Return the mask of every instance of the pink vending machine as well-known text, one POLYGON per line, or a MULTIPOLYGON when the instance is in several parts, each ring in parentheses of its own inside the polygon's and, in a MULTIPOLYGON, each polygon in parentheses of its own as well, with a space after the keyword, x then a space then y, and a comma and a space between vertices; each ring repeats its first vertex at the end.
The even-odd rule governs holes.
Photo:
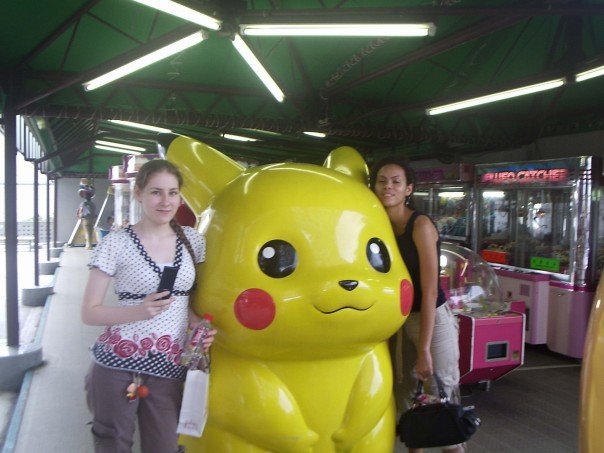
POLYGON ((601 164, 599 158, 587 156, 549 160, 475 165, 477 196, 473 248, 493 266, 498 275, 504 298, 524 301, 526 305, 526 341, 535 344, 547 344, 550 350, 572 357, 581 358, 593 293, 599 276, 597 264, 602 255, 602 225, 599 221, 602 200, 600 184, 601 164))
POLYGON ((498 278, 491 266, 476 253, 464 247, 451 243, 444 242, 441 246, 441 285, 447 295, 448 301, 459 321, 460 371, 460 382, 464 384, 483 383, 490 387, 490 382, 498 379, 524 363, 524 339, 525 325, 524 304, 519 301, 504 301, 500 290, 498 278))
POLYGON ((524 363, 524 330, 525 314, 509 311, 495 314, 471 313, 458 315, 460 336, 460 358, 459 363, 461 384, 488 383, 498 379, 524 363))
POLYGON ((414 194, 414 199, 419 210, 429 215, 434 221, 437 226, 442 240, 458 243, 467 247, 471 246, 472 216, 474 201, 474 169, 473 164, 462 163, 436 166, 424 166, 420 163, 414 163, 416 182, 414 194))

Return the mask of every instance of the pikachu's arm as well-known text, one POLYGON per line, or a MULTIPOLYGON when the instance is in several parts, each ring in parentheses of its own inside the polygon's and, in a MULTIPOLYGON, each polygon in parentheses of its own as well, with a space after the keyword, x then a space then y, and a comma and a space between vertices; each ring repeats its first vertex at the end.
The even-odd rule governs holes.
POLYGON ((318 435, 308 428, 296 401, 281 380, 264 364, 250 362, 230 355, 220 367, 215 361, 212 373, 210 399, 210 408, 209 421, 224 431, 230 432, 265 450, 292 453, 308 453, 318 440, 318 435))
POLYGON ((390 367, 390 360, 386 341, 376 346, 373 352, 367 355, 364 359, 350 394, 342 425, 332 434, 332 439, 336 445, 338 451, 347 451, 372 430, 384 415, 391 402, 392 394, 392 373, 390 367))

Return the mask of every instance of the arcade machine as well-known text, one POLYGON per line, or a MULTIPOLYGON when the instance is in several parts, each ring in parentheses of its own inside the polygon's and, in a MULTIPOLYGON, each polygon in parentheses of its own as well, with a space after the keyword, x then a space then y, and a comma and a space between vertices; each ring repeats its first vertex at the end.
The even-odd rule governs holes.
POLYGON ((497 275, 485 260, 471 250, 456 244, 444 242, 441 246, 441 285, 448 297, 448 302, 459 320, 459 338, 460 356, 459 363, 461 384, 484 384, 488 390, 492 381, 500 378, 524 363, 524 331, 525 319, 523 302, 504 301, 500 289, 497 275))
POLYGON ((129 185, 129 194, 130 198, 129 207, 129 223, 134 224, 139 221, 142 214, 140 204, 135 202, 134 198, 134 192, 136 176, 139 169, 147 162, 153 159, 159 158, 159 154, 142 154, 138 155, 126 155, 124 158, 124 173, 129 185))
POLYGON ((109 179, 113 190, 114 206, 114 214, 113 223, 110 228, 116 227, 117 228, 129 225, 130 211, 130 199, 131 199, 129 182, 125 175, 123 164, 110 167, 109 172, 109 179))
POLYGON ((473 164, 452 164, 436 167, 415 167, 416 183, 414 194, 414 198, 419 210, 431 216, 437 227, 443 240, 458 243, 467 247, 471 246, 471 232, 472 212, 474 203, 473 177, 474 173, 473 164))
POLYGON ((477 208, 474 226, 474 249, 495 268, 505 298, 525 301, 527 308, 527 342, 533 344, 546 344, 550 350, 572 357, 581 358, 593 293, 597 280, 598 249, 601 249, 601 227, 598 223, 601 199, 599 182, 601 170, 600 160, 596 157, 585 156, 549 160, 476 165, 477 208))
MULTIPOLYGON (((114 203, 114 188, 110 185, 107 190, 106 196, 101 207, 94 226, 94 229, 97 235, 97 242, 100 242, 112 229, 114 222, 114 214, 115 210, 114 203)), ((109 173, 109 178, 111 181, 111 170, 109 173)))

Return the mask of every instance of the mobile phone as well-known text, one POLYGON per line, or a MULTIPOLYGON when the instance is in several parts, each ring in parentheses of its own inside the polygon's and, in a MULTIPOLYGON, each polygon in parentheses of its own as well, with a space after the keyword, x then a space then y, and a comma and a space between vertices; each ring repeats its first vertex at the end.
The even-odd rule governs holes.
POLYGON ((172 266, 165 266, 163 270, 157 292, 170 291, 170 293, 161 300, 169 298, 174 287, 174 285, 177 274, 179 268, 172 266))

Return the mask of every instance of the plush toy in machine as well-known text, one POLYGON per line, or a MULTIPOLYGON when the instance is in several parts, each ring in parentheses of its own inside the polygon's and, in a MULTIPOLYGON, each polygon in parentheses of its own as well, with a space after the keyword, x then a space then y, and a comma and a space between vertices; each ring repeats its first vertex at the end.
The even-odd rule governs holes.
POLYGON ((309 164, 281 163, 246 169, 214 149, 186 137, 176 137, 166 147, 166 158, 179 166, 184 175, 183 198, 200 219, 200 229, 206 233, 206 261, 198 267, 197 287, 191 304, 198 314, 212 312, 218 333, 211 352, 209 416, 202 438, 180 437, 188 452, 343 452, 392 453, 395 436, 395 407, 392 392, 392 372, 387 340, 401 327, 411 309, 412 289, 408 273, 399 255, 388 217, 379 201, 367 186, 367 165, 353 148, 338 148, 326 160, 325 167, 309 164))

